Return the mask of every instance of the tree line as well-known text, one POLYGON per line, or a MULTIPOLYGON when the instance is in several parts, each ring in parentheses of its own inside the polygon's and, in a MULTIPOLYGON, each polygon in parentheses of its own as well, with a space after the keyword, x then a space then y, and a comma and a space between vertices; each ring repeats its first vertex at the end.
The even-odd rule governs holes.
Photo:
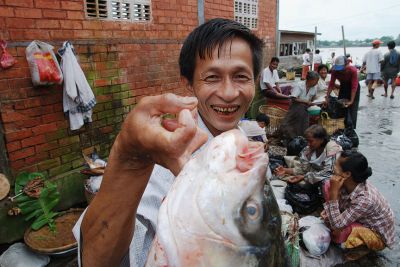
MULTIPOLYGON (((380 39, 383 43, 383 45, 385 45, 390 41, 394 40, 396 43, 396 45, 400 45, 400 34, 395 38, 392 36, 383 36, 379 38, 369 38, 362 40, 349 40, 345 39, 345 43, 347 47, 367 47, 371 46, 371 42, 375 39, 380 39)), ((335 47, 339 47, 343 46, 343 40, 338 41, 318 40, 317 41, 317 46, 323 48, 335 47)))

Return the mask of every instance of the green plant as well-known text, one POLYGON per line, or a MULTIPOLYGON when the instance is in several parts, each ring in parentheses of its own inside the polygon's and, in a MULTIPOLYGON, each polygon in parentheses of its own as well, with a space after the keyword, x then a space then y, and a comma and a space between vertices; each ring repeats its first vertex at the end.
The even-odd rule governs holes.
POLYGON ((22 172, 17 176, 15 184, 15 193, 17 197, 15 198, 17 202, 22 214, 26 216, 25 219, 26 221, 34 219, 31 226, 32 230, 37 230, 47 224, 51 231, 56 231, 54 218, 59 214, 51 210, 59 203, 59 193, 55 184, 48 181, 42 173, 32 173, 22 172), (36 184, 32 183, 33 180, 39 181, 36 184))

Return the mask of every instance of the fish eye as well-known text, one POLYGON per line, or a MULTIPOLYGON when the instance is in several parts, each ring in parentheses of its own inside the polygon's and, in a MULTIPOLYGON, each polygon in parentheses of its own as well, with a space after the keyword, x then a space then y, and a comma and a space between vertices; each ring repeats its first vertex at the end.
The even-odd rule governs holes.
POLYGON ((255 203, 251 201, 252 202, 248 202, 245 207, 245 212, 247 216, 250 220, 254 220, 258 219, 260 215, 260 211, 259 206, 255 203))

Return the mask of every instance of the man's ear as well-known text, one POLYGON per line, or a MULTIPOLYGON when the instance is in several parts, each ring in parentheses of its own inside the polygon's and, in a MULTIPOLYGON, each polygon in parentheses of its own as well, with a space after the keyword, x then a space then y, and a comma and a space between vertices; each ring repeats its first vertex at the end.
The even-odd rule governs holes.
POLYGON ((346 180, 347 179, 351 177, 351 172, 349 171, 344 172, 342 174, 342 178, 343 176, 346 180))
POLYGON ((184 87, 192 93, 194 92, 193 87, 190 83, 188 79, 185 77, 181 76, 180 79, 180 81, 183 86, 184 87))

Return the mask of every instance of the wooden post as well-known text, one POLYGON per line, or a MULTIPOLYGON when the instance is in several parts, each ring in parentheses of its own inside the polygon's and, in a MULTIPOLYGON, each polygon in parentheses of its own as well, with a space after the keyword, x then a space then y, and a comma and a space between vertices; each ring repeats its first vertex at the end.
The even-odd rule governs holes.
POLYGON ((344 31, 344 27, 342 24, 341 28, 342 26, 342 34, 343 44, 344 52, 344 56, 346 56, 346 51, 345 36, 344 31))

